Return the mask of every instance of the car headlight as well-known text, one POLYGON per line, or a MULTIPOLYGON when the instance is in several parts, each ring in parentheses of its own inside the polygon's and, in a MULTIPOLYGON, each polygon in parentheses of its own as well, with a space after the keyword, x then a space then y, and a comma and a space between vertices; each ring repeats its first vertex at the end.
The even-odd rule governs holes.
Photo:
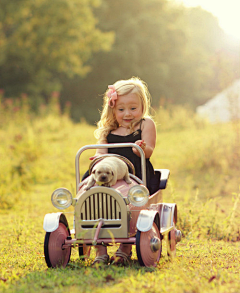
POLYGON ((72 203, 72 195, 70 191, 68 189, 64 188, 57 188, 53 193, 51 197, 52 205, 59 209, 65 209, 69 207, 72 203))
POLYGON ((143 206, 148 202, 149 196, 149 192, 147 188, 145 186, 141 185, 136 185, 132 187, 131 187, 128 194, 128 198, 131 204, 135 206, 143 206))

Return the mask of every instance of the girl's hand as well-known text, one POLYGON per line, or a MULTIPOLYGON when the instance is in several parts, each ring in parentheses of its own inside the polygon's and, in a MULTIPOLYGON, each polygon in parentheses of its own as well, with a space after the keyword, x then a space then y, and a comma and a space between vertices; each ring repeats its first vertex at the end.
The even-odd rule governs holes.
POLYGON ((137 140, 139 141, 134 142, 138 145, 144 150, 146 146, 146 144, 144 140, 137 140))
POLYGON ((98 157, 98 155, 94 155, 96 156, 89 157, 89 160, 93 160, 98 157))
MULTIPOLYGON (((103 155, 108 153, 108 149, 97 149, 94 156, 90 157, 89 160, 93 160, 99 156, 103 155)), ((107 144, 107 141, 102 141, 101 145, 102 144, 107 144)))
POLYGON ((90 157, 89 160, 93 160, 98 157, 102 155, 104 155, 108 153, 108 150, 106 149, 100 149, 102 150, 97 150, 94 156, 90 157))
MULTIPOLYGON (((146 144, 144 140, 137 140, 135 143, 143 149, 143 152, 145 150, 146 146, 146 144)), ((133 152, 137 155, 140 156, 139 152, 136 148, 132 148, 133 152)))

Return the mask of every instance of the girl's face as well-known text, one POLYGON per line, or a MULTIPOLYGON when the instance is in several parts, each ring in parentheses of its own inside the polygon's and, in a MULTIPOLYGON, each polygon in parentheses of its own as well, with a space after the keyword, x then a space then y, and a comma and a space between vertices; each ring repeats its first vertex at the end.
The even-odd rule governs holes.
POLYGON ((117 121, 119 125, 128 128, 130 127, 132 123, 139 121, 142 117, 142 104, 140 98, 137 94, 133 93, 128 93, 130 94, 119 96, 117 98, 114 110, 114 113, 117 121))

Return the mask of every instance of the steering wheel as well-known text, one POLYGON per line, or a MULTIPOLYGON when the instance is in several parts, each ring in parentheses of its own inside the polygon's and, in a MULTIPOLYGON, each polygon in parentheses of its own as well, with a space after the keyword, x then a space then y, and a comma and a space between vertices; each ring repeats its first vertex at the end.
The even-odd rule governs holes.
POLYGON ((97 163, 102 160, 106 157, 116 157, 120 159, 126 163, 129 168, 129 172, 133 174, 134 176, 135 174, 135 170, 134 166, 131 161, 124 157, 120 155, 116 154, 105 154, 97 157, 90 163, 89 168, 89 174, 91 174, 92 170, 96 163, 97 163))

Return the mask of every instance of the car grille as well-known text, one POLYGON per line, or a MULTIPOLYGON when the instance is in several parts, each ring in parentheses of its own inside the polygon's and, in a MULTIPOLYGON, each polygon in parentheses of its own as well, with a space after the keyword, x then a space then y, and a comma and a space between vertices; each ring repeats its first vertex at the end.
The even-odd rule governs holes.
POLYGON ((111 220, 120 220, 121 218, 121 209, 119 204, 116 199, 112 196, 106 193, 99 193, 101 192, 92 194, 86 198, 81 206, 80 211, 80 219, 83 220, 96 220, 102 218, 102 219, 111 220))

